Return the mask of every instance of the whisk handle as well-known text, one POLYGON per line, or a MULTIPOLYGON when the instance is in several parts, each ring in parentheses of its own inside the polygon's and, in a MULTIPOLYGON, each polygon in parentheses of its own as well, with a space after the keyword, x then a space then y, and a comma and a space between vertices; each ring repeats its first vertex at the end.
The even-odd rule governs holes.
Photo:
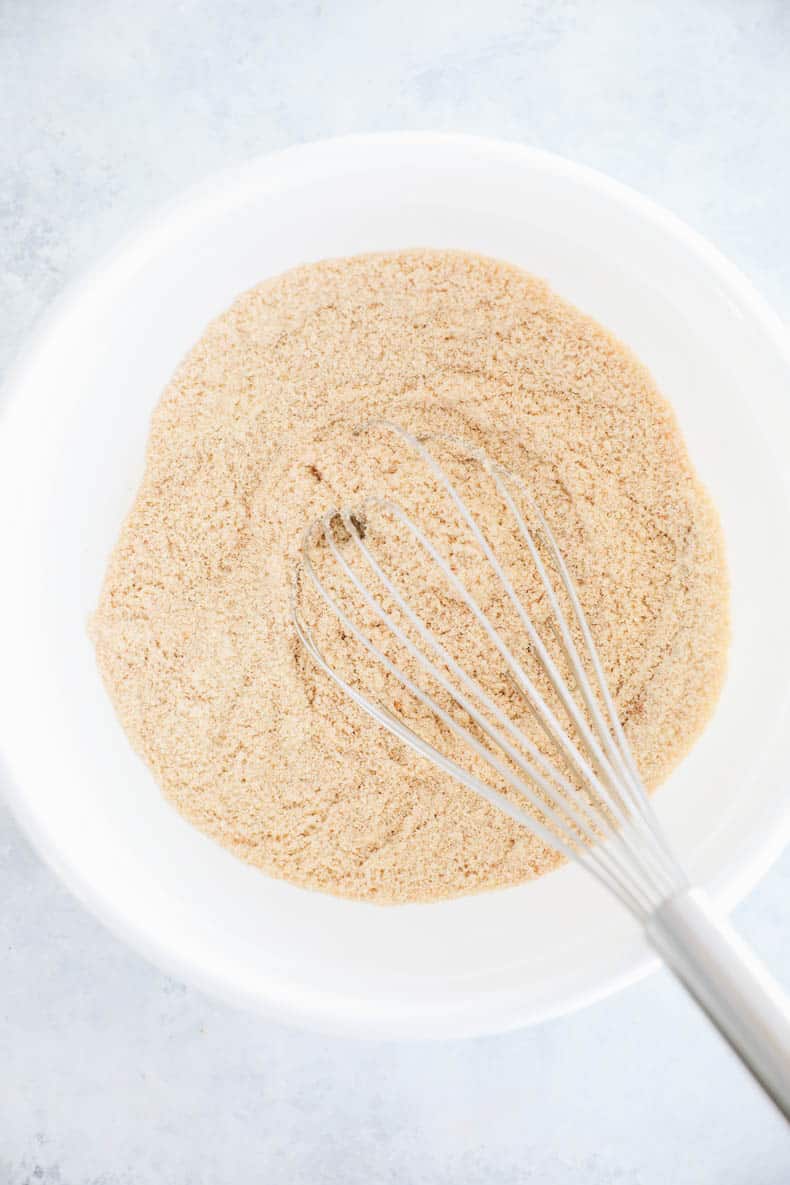
POLYGON ((697 889, 688 889, 669 899, 649 918, 645 928, 650 942, 708 1016, 785 1116, 790 1121, 790 1002, 766 969, 732 928, 727 919, 716 911, 705 894, 697 889))

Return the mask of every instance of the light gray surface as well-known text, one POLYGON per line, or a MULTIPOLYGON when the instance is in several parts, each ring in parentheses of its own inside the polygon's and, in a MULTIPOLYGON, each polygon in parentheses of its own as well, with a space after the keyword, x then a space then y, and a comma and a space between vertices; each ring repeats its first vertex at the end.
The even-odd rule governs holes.
MULTIPOLYGON (((466 130, 523 139, 601 168, 663 202, 722 246, 790 320, 790 5, 750 0, 651 3, 488 0, 320 3, 129 0, 0 0, 0 250, 2 254, 0 363, 7 363, 36 317, 67 282, 156 204, 213 169, 292 142, 348 131, 408 127, 466 130)), ((436 1045, 361 1044, 294 1032, 231 1010, 171 981, 122 947, 74 902, 34 855, 0 804, 0 1185, 209 1185, 253 1181, 276 1185, 492 1185, 531 1182, 553 1185, 777 1185, 790 1180, 790 1144, 784 1127, 666 974, 573 1017, 507 1037, 436 1045)), ((736 922, 787 985, 790 981, 790 857, 786 856, 736 915, 736 922)))

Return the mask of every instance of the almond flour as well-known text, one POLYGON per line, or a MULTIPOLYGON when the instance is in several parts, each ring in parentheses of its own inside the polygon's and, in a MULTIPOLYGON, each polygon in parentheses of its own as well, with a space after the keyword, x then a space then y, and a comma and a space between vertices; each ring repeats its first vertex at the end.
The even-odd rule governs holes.
POLYGON ((442 431, 478 444, 526 481, 550 520, 574 574, 635 756, 648 786, 656 787, 694 742, 711 712, 723 681, 728 637, 726 565, 717 515, 695 476, 671 410, 638 360, 601 327, 516 267, 458 252, 417 250, 324 262, 299 268, 246 292, 209 327, 177 371, 153 415, 144 479, 114 550, 91 629, 100 669, 126 733, 171 802, 187 819, 236 854, 271 875, 332 893, 384 902, 427 900, 517 883, 553 868, 558 860, 542 843, 374 726, 304 655, 291 627, 289 599, 301 534, 308 521, 331 506, 363 495, 385 474, 396 495, 407 476, 377 437, 363 447, 352 431, 360 420, 385 415, 414 430, 442 431))

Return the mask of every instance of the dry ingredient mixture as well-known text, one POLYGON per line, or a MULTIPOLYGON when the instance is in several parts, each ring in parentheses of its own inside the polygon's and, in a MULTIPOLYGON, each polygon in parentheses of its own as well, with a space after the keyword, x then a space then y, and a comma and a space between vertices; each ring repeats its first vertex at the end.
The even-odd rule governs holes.
POLYGON ((479 445, 527 482, 550 521, 579 587, 619 711, 647 785, 655 787, 690 747, 711 714, 723 680, 728 637, 726 565, 717 516, 692 468, 670 408, 634 355, 595 322, 553 294, 545 283, 510 265, 459 252, 417 250, 306 265, 248 291, 212 324, 175 373, 153 417, 144 479, 111 558, 91 630, 101 672, 127 734, 172 803, 185 817, 237 855, 270 874, 323 891, 384 902, 427 900, 517 883, 553 868, 558 860, 542 843, 371 723, 312 663, 295 638, 288 601, 302 532, 311 518, 386 481, 396 495, 410 472, 380 435, 361 443, 353 427, 369 417, 386 416, 413 430, 447 432, 479 445))

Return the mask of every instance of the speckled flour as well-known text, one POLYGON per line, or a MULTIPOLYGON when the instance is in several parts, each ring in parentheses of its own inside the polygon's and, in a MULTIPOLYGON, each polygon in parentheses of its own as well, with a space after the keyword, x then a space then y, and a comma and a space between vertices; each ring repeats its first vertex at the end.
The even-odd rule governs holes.
POLYGON ((91 630, 103 678, 128 736, 169 798, 186 818, 238 855, 270 874, 326 891, 385 902, 436 898, 514 883, 541 874, 558 862, 543 844, 371 724, 303 654, 290 623, 289 596, 301 532, 311 519, 333 504, 364 494, 384 472, 397 493, 409 474, 377 439, 362 449, 351 428, 364 418, 385 414, 410 428, 444 431, 481 445, 529 484, 550 520, 579 588, 636 758, 648 786, 656 786, 692 744, 712 710, 723 679, 728 635, 726 565, 717 517, 692 469, 671 411, 638 361, 595 322, 552 294, 545 284, 512 266, 458 252, 416 251, 330 261, 302 267, 244 293, 207 331, 176 372, 153 417, 144 479, 111 558, 91 630))

